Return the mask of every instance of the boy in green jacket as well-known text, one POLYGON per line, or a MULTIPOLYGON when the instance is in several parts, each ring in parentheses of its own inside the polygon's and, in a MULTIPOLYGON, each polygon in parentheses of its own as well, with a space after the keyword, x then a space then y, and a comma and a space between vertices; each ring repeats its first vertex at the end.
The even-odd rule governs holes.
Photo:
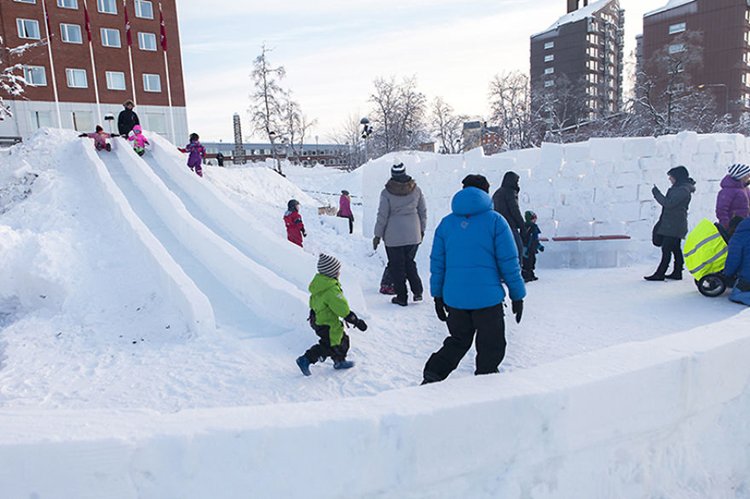
POLYGON ((350 309, 338 279, 340 274, 341 263, 334 257, 324 254, 320 254, 317 266, 318 271, 309 286, 310 296, 310 312, 309 321, 311 326, 320 339, 318 343, 314 345, 301 356, 296 359, 296 363, 305 376, 311 376, 309 366, 319 361, 323 361, 330 356, 334 362, 334 369, 348 369, 354 366, 354 362, 345 360, 350 344, 348 335, 344 332, 344 328, 340 318, 362 331, 367 330, 367 324, 354 313, 350 309))

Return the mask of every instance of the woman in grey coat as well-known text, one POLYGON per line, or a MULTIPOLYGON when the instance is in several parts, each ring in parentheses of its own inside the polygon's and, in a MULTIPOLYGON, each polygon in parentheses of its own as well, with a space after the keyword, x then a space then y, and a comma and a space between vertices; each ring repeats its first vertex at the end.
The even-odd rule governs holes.
POLYGON ((652 275, 643 277, 649 281, 662 281, 666 279, 681 280, 684 262, 681 247, 681 241, 688 233, 688 209, 692 195, 695 190, 695 181, 690 177, 687 169, 683 166, 677 166, 667 172, 672 185, 665 195, 654 185, 652 192, 656 200, 662 207, 662 212, 654 232, 658 236, 662 236, 662 259, 656 271, 652 275), (674 265, 672 274, 665 274, 673 257, 674 257, 674 265))
POLYGON ((388 268, 393 279, 396 295, 391 302, 405 307, 408 302, 406 282, 408 280, 415 301, 422 301, 423 285, 419 276, 415 259, 418 248, 423 239, 426 226, 426 204, 421 190, 413 179, 407 175, 403 162, 392 166, 390 179, 381 193, 376 223, 374 231, 373 248, 377 250, 380 240, 384 241, 388 258, 388 268))

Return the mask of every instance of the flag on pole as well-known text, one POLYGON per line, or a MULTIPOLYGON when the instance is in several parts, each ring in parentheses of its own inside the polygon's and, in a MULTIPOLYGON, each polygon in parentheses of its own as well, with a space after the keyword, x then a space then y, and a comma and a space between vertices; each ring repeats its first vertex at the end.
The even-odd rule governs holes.
MULTIPOLYGON (((50 41, 53 36, 53 32, 51 29, 49 14, 48 10, 46 8, 46 0, 42 0, 43 3, 44 1, 44 12, 47 31, 48 39, 49 37, 50 41)), ((48 42, 49 44, 49 39, 48 42)))
POLYGON ((164 20, 163 15, 161 2, 159 2, 160 27, 160 40, 162 48, 166 53, 167 49, 167 40, 166 29, 164 20))
POLYGON ((90 19, 86 4, 85 2, 84 4, 84 9, 85 27, 88 39, 88 42, 91 43, 92 41, 92 36, 91 32, 90 19))
POLYGON ((125 30, 127 43, 128 47, 132 47, 132 39, 131 24, 129 18, 127 9, 126 0, 123 0, 123 6, 125 21, 125 30))

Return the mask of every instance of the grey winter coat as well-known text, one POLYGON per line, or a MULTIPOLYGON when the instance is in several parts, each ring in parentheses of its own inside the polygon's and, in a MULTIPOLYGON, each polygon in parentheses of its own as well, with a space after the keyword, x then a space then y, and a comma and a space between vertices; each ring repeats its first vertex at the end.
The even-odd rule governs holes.
POLYGON ((425 200, 421 190, 410 177, 406 176, 402 181, 390 179, 381 193, 376 224, 374 230, 374 235, 381 238, 387 247, 395 247, 421 244, 426 227, 427 217, 425 200))
POLYGON ((691 200, 692 194, 696 190, 693 179, 689 179, 679 182, 670 187, 665 196, 656 186, 651 190, 656 200, 662 207, 662 211, 658 226, 656 233, 667 237, 684 238, 688 232, 688 208, 691 200))

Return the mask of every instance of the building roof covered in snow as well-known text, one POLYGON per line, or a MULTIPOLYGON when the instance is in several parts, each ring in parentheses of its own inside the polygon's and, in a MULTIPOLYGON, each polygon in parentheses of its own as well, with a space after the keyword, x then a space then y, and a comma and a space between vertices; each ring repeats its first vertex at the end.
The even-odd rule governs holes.
POLYGON ((683 5, 691 3, 698 0, 669 0, 669 2, 664 6, 644 14, 644 17, 647 17, 664 12, 683 5))
POLYGON ((613 0, 598 0, 589 5, 567 14, 558 19, 555 23, 545 30, 535 34, 532 38, 539 35, 555 30, 559 29, 561 26, 577 22, 591 16, 608 5, 613 0))

